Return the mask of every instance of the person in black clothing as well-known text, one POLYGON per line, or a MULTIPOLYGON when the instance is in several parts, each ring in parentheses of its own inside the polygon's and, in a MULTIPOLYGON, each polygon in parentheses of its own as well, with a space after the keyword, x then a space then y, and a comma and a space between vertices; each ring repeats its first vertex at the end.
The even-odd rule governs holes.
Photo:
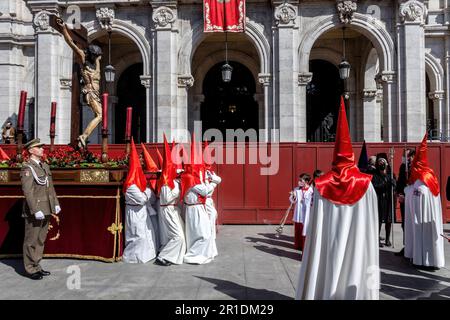
MULTIPOLYGON (((395 179, 391 178, 388 172, 388 163, 386 159, 382 157, 378 157, 376 164, 376 170, 373 175, 372 182, 373 185, 377 194, 378 202, 379 226, 379 232, 381 232, 381 228, 383 221, 385 224, 385 229, 386 233, 385 244, 387 246, 391 246, 390 237, 392 221, 392 215, 393 211, 392 204, 392 186, 394 189, 396 184, 395 179)), ((380 242, 380 247, 384 246, 380 242)))
MULTIPOLYGON (((415 155, 415 149, 406 149, 405 154, 406 152, 406 163, 402 162, 399 169, 399 176, 397 181, 396 192, 400 204, 401 218, 402 220, 401 225, 403 232, 403 243, 404 241, 404 231, 405 209, 405 202, 404 204, 405 195, 404 190, 408 183, 410 168, 415 155)), ((404 256, 404 247, 400 252, 395 254, 399 256, 404 256)))

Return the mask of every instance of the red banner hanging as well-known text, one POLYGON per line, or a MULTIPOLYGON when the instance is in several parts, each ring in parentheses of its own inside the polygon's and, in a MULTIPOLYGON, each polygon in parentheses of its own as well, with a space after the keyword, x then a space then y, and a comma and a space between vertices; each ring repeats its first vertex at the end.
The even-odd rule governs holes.
POLYGON ((222 32, 226 31, 231 32, 245 32, 245 0, 204 0, 204 32, 222 32))

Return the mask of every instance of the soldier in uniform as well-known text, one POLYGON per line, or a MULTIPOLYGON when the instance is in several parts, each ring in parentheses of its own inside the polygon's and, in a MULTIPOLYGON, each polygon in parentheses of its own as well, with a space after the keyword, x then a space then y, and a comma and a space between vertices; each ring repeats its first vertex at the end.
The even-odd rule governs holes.
POLYGON ((40 264, 43 255, 45 242, 48 230, 49 221, 51 214, 58 214, 61 210, 54 188, 51 174, 49 166, 41 160, 44 154, 43 144, 38 138, 30 141, 25 146, 30 155, 29 162, 24 162, 21 172, 21 177, 22 187, 25 198, 22 216, 25 220, 25 234, 23 248, 23 255, 25 271, 30 278, 34 280, 39 280, 46 276, 50 275, 50 272, 43 270, 40 264))

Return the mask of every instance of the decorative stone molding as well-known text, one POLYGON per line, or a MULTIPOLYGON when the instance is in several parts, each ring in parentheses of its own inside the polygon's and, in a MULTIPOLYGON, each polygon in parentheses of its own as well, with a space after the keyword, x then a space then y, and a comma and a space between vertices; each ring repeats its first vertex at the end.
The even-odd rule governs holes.
POLYGON ((61 78, 60 81, 60 88, 64 90, 70 90, 72 86, 72 79, 70 78, 61 78))
POLYGON ((140 76, 141 84, 146 88, 150 88, 152 81, 152 76, 148 75, 142 75, 140 76))
POLYGON ((188 88, 192 87, 194 83, 194 79, 192 75, 188 74, 184 75, 179 75, 178 78, 178 87, 184 88, 188 88))
POLYGON ((33 23, 36 29, 36 31, 45 31, 49 29, 49 17, 52 13, 43 9, 35 14, 33 21, 33 23))
POLYGON ((114 8, 108 7, 101 7, 96 10, 96 16, 100 25, 102 29, 111 30, 113 22, 115 17, 115 13, 114 8))
POLYGON ((297 11, 296 7, 289 3, 283 3, 275 8, 274 17, 276 21, 276 26, 283 25, 293 25, 295 24, 295 20, 297 16, 297 11))
POLYGON ((377 102, 381 102, 383 98, 383 90, 381 89, 377 89, 376 96, 376 100, 377 102))
POLYGON ((340 22, 344 24, 349 24, 352 22, 354 11, 355 13, 357 9, 357 5, 356 1, 344 0, 338 0, 337 3, 337 9, 339 16, 340 22))
POLYGON ((269 73, 259 73, 258 76, 258 82, 264 86, 270 86, 272 78, 271 74, 269 73))
POLYGON ((427 13, 427 9, 425 5, 421 2, 416 0, 410 0, 406 2, 401 4, 400 5, 400 10, 399 14, 402 21, 403 22, 424 24, 426 19, 427 13))
POLYGON ((309 82, 311 82, 313 75, 313 73, 309 72, 298 73, 298 85, 300 86, 304 86, 308 85, 309 82))
POLYGON ((166 28, 171 27, 171 25, 176 19, 176 13, 170 8, 165 6, 161 6, 154 10, 152 17, 152 19, 155 23, 156 28, 166 28))
POLYGON ((396 73, 393 71, 384 71, 380 73, 375 77, 376 82, 379 83, 383 84, 384 83, 388 83, 390 84, 395 82, 396 78, 396 73))
POLYGON ((374 99, 375 98, 376 98, 378 90, 376 89, 364 89, 363 92, 363 96, 365 100, 369 100, 369 101, 374 99))
POLYGON ((429 92, 428 94, 428 98, 434 100, 443 100, 445 97, 445 92, 443 91, 435 91, 433 92, 429 92))

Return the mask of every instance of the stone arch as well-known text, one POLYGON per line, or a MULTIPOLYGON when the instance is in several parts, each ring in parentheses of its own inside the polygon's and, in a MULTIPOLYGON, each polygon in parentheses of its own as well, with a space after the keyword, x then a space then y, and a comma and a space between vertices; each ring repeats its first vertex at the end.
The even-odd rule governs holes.
POLYGON ((311 60, 323 60, 327 61, 331 63, 337 67, 341 61, 342 57, 342 54, 338 51, 327 48, 323 48, 319 47, 317 48, 313 48, 311 52, 310 59, 311 60))
MULTIPOLYGON (((201 65, 192 72, 194 79, 198 79, 198 81, 195 81, 192 90, 193 94, 202 94, 203 82, 205 76, 208 71, 215 65, 220 62, 224 61, 224 55, 222 51, 216 52, 209 55, 207 59, 203 61, 201 65)), ((249 56, 242 52, 233 50, 228 50, 228 56, 229 60, 238 62, 245 66, 250 70, 254 77, 255 83, 258 83, 258 65, 253 58, 249 56)), ((261 86, 256 86, 257 93, 261 92, 261 86)))
POLYGON ((429 77, 430 81, 430 91, 435 92, 444 90, 444 72, 443 68, 440 63, 433 55, 429 53, 425 53, 425 65, 426 73, 429 77))
MULTIPOLYGON (((207 36, 203 31, 203 20, 193 25, 193 26, 188 33, 184 34, 180 42, 180 48, 178 52, 178 58, 179 74, 192 74, 191 65, 192 59, 198 47, 207 36)), ((264 34, 262 27, 250 20, 247 20, 245 34, 255 47, 259 57, 260 67, 259 73, 270 73, 271 57, 270 45, 264 34)))
MULTIPOLYGON (((363 14, 355 13, 352 22, 348 27, 356 30, 368 38, 375 47, 380 58, 380 65, 382 70, 389 71, 394 70, 394 56, 395 49, 393 41, 391 37, 382 24, 363 14)), ((300 72, 308 72, 308 65, 310 58, 311 50, 316 42, 322 34, 334 28, 342 26, 338 18, 337 14, 320 19, 317 23, 310 26, 304 33, 299 46, 298 53, 299 68, 300 72)))
MULTIPOLYGON (((138 47, 142 57, 143 67, 143 71, 145 75, 151 75, 151 59, 152 51, 148 41, 145 36, 137 29, 133 26, 121 20, 115 19, 112 26, 112 32, 116 32, 132 40, 138 47)), ((95 21, 91 21, 87 23, 86 22, 85 26, 88 32, 88 37, 90 41, 98 37, 107 34, 106 30, 102 29, 99 24, 95 21)))
POLYGON ((116 74, 116 79, 119 79, 123 72, 129 67, 137 63, 141 63, 144 61, 143 60, 140 53, 136 52, 135 52, 124 56, 118 60, 115 64, 116 74))
POLYGON ((373 48, 368 52, 365 64, 361 67, 363 67, 364 81, 364 88, 376 88, 376 83, 375 78, 376 76, 379 72, 379 59, 378 54, 375 48, 373 48))

